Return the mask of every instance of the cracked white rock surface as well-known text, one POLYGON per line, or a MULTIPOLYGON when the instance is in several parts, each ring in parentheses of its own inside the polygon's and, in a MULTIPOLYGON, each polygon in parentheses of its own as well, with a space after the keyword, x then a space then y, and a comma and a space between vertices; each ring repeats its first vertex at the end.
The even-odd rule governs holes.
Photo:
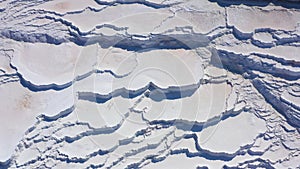
POLYGON ((300 5, 298 1, 258 1, 188 0, 88 0, 84 1, 48 0, 23 1, 19 0, 0 0, 0 115, 0 168, 149 168, 300 168, 300 63, 299 56, 300 32, 299 19, 300 5))

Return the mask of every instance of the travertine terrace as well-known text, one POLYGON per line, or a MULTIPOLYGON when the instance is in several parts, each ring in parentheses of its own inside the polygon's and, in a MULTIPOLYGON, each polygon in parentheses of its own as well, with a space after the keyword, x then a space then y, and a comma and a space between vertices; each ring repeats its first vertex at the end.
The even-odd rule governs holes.
POLYGON ((178 169, 205 168, 300 168, 300 1, 244 0, 0 0, 0 168, 40 168, 68 169, 73 168, 143 168, 147 169, 166 168, 178 169))

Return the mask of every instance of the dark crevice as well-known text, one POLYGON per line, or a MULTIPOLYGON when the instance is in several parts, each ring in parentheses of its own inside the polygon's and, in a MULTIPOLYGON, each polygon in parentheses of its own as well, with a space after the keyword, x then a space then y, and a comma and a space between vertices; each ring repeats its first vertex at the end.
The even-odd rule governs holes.
POLYGON ((241 163, 237 166, 233 167, 230 167, 226 165, 223 166, 224 169, 240 169, 247 168, 254 169, 258 168, 271 169, 275 169, 270 163, 270 162, 260 158, 257 158, 257 159, 246 161, 241 163), (258 165, 257 163, 258 161, 258 165), (244 166, 245 165, 247 166, 244 166))
POLYGON ((124 98, 128 98, 131 99, 141 95, 144 93, 146 97, 148 97, 154 101, 158 102, 167 99, 171 100, 185 98, 185 97, 189 97, 195 93, 198 89, 200 85, 206 83, 202 80, 201 80, 196 84, 189 85, 177 87, 178 86, 171 86, 165 89, 163 88, 158 87, 158 86, 151 82, 147 85, 146 86, 136 90, 129 90, 125 88, 123 88, 117 89, 110 93, 105 95, 100 94, 91 92, 78 92, 78 98, 81 100, 85 100, 97 103, 104 103, 113 98, 120 96, 124 98))
MULTIPOLYGON (((230 52, 223 50, 218 50, 218 54, 213 57, 216 57, 220 59, 224 68, 234 73, 242 74, 246 73, 251 74, 253 75, 252 71, 256 70, 260 72, 269 74, 275 77, 277 77, 291 81, 300 79, 300 73, 296 72, 293 72, 287 69, 281 68, 277 68, 272 65, 267 65, 267 63, 256 62, 252 59, 248 58, 248 55, 237 54, 232 52, 230 52)), ((267 55, 260 55, 260 57, 264 56, 267 57, 267 55)))
POLYGON ((159 4, 152 2, 151 2, 144 0, 117 0, 109 2, 100 0, 96 0, 94 1, 100 5, 103 5, 112 6, 120 4, 122 5, 129 4, 139 4, 156 9, 163 8, 168 8, 174 5, 178 4, 180 3, 168 4, 159 4))
POLYGON ((172 120, 167 120, 169 121, 163 120, 154 120, 149 122, 150 125, 160 125, 166 127, 170 126, 174 126, 178 129, 186 131, 199 132, 200 132, 204 129, 209 127, 214 126, 218 124, 222 121, 224 121, 229 118, 234 117, 246 110, 244 109, 243 109, 239 111, 234 111, 232 110, 225 112, 218 116, 213 117, 204 122, 190 121, 180 119, 172 120))
POLYGON ((61 118, 63 118, 67 116, 73 112, 75 108, 75 106, 73 106, 63 111, 58 114, 57 114, 54 116, 50 116, 42 115, 42 117, 43 121, 50 122, 55 121, 61 118))

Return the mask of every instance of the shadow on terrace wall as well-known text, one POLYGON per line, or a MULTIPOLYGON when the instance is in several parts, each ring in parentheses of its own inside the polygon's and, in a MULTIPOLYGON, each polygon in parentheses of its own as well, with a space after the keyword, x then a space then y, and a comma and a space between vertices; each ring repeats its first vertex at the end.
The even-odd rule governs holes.
POLYGON ((292 1, 294 0, 208 0, 211 2, 215 2, 219 5, 223 7, 228 7, 232 5, 243 5, 241 4, 248 6, 258 6, 263 7, 271 4, 272 3, 277 6, 281 6, 287 8, 293 8, 300 9, 300 1, 296 2, 296 0, 292 1))

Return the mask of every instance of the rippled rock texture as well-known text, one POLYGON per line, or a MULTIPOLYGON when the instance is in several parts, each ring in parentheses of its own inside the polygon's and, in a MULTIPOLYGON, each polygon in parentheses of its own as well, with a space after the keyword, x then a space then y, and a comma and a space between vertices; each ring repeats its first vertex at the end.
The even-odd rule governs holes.
POLYGON ((295 168, 300 168, 300 3, 295 1, 186 0, 32 0, 0 0, 0 115, 0 168, 146 168, 295 168))

